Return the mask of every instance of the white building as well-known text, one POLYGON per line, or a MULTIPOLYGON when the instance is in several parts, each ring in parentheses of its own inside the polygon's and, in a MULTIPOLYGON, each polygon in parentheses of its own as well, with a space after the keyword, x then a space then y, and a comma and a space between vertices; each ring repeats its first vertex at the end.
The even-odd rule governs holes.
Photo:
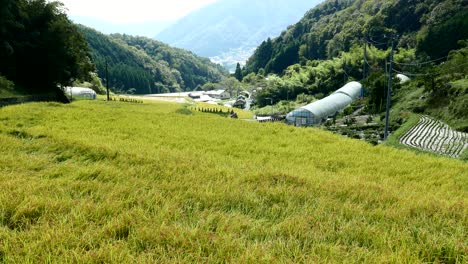
POLYGON ((231 97, 230 93, 225 90, 214 90, 216 91, 211 91, 205 92, 205 95, 207 95, 215 99, 226 100, 224 99, 229 99, 231 97))

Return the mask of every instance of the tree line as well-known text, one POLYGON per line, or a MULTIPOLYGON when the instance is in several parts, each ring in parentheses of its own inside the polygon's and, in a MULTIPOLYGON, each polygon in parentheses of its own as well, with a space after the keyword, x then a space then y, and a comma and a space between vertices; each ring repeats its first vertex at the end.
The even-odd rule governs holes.
POLYGON ((125 93, 147 94, 186 91, 190 91, 208 82, 219 82, 229 74, 222 67, 211 62, 207 59, 199 57, 188 51, 174 48, 160 42, 144 37, 138 37, 122 34, 105 35, 93 29, 80 25, 79 29, 85 36, 90 46, 92 58, 95 63, 99 75, 104 81, 109 75, 109 85, 115 90, 125 93))
POLYGON ((30 94, 55 93, 65 100, 59 87, 70 85, 78 79, 89 80, 93 77, 89 74, 96 70, 89 56, 89 49, 86 41, 66 15, 63 6, 60 2, 50 2, 43 0, 0 0, 0 77, 4 83, 11 82, 16 88, 30 94))
POLYGON ((244 75, 264 69, 265 73, 282 74, 290 65, 297 64, 305 65, 307 61, 331 59, 340 55, 343 51, 348 52, 354 45, 362 45, 364 39, 372 40, 381 44, 379 48, 386 49, 390 47, 390 41, 385 40, 392 34, 401 36, 398 45, 404 48, 416 48, 418 55, 434 58, 445 56, 452 50, 461 48, 457 40, 468 39, 468 29, 466 22, 468 17, 467 2, 463 0, 439 0, 405 1, 393 0, 389 1, 337 0, 328 0, 312 9, 296 24, 290 27, 275 39, 267 39, 257 48, 254 54, 248 61, 244 71, 244 75))
POLYGON ((108 82, 112 91, 119 93, 130 93, 142 94, 186 91, 190 91, 208 82, 218 82, 228 76, 228 72, 218 65, 184 50, 172 48, 162 43, 146 38, 118 34, 105 35, 87 27, 73 24, 67 16, 63 3, 43 0, 0 0, 0 89, 5 90, 14 89, 26 94, 55 93, 65 100, 61 87, 76 85, 82 85, 92 88, 98 92, 102 92, 103 88, 101 81, 108 82))
MULTIPOLYGON (((394 60, 398 64, 394 69, 404 73, 417 74, 410 77, 419 79, 418 83, 434 98, 447 98, 456 113, 461 113, 458 100, 466 95, 463 88, 456 97, 449 92, 454 81, 466 78, 466 67, 453 67, 461 64, 467 59, 466 46, 468 35, 468 1, 453 0, 393 1, 328 0, 309 11, 301 21, 285 30, 278 38, 265 40, 258 48, 242 70, 243 82, 257 91, 257 106, 262 107, 278 103, 283 100, 294 100, 299 96, 310 95, 320 99, 352 80, 360 81, 364 84, 368 107, 372 112, 379 113, 385 106, 388 77, 388 66, 392 41, 397 48, 394 60), (445 65, 452 65, 452 73, 448 75, 445 65), (436 60, 430 63, 423 62, 436 60)), ((399 86, 396 80, 393 92, 398 93, 399 86)))

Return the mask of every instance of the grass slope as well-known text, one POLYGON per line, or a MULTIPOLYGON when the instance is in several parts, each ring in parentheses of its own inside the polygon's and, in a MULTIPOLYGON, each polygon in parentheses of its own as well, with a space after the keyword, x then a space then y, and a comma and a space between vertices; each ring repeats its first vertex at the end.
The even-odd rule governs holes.
POLYGON ((181 105, 159 103, 136 105, 114 102, 91 102, 82 101, 68 105, 38 103, 0 108, 0 248, 0 261, 16 263, 35 262, 123 263, 134 262, 232 262, 236 263, 311 262, 348 263, 352 262, 385 263, 439 262, 452 263, 466 261, 468 165, 459 161, 416 154, 383 146, 375 147, 315 129, 301 129, 278 124, 261 124, 222 118, 215 115, 196 112, 192 115, 179 114, 181 105))

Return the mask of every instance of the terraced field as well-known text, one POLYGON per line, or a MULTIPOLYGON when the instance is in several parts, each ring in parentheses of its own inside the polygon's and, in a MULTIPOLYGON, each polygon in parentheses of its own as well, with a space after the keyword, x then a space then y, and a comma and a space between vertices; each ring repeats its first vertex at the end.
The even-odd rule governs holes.
POLYGON ((444 157, 433 157, 382 145, 374 146, 314 128, 296 128, 277 123, 262 124, 227 118, 220 115, 192 110, 190 105, 156 102, 137 104, 115 101, 78 101, 71 104, 37 103, 0 107, 0 263, 307 263, 467 263, 468 211, 468 163, 444 157))
POLYGON ((400 143, 412 147, 425 151, 433 152, 439 154, 452 157, 457 158, 468 148, 468 134, 456 131, 452 129, 446 124, 440 121, 431 118, 427 116, 422 116, 418 124, 411 129, 401 138, 400 143))

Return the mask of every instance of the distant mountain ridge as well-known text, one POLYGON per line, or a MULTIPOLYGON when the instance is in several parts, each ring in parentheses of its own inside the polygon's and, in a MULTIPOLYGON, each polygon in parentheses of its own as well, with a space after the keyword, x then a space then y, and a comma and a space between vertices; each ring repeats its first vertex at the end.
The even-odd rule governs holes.
POLYGON ((155 21, 134 23, 118 24, 95 18, 82 16, 71 15, 70 19, 76 23, 81 24, 86 26, 97 30, 102 33, 107 34, 112 34, 116 33, 127 34, 135 36, 139 36, 152 37, 166 28, 170 25, 176 21, 155 21))
POLYGON ((109 81, 111 88, 118 92, 128 93, 145 94, 168 92, 190 91, 208 82, 219 82, 229 74, 222 67, 213 63, 209 59, 199 57, 188 51, 172 47, 149 38, 118 34, 106 35, 87 27, 79 25, 79 29, 84 35, 91 49, 91 56, 96 66, 99 77, 106 79, 106 62, 108 65, 109 81))
POLYGON ((264 0, 260 1, 242 0, 221 0, 188 15, 158 34, 155 38, 176 47, 190 50, 198 55, 212 58, 226 66, 237 63, 237 61, 245 61, 255 47, 268 37, 274 37, 278 35, 288 26, 298 21, 311 8, 323 0, 264 0))

